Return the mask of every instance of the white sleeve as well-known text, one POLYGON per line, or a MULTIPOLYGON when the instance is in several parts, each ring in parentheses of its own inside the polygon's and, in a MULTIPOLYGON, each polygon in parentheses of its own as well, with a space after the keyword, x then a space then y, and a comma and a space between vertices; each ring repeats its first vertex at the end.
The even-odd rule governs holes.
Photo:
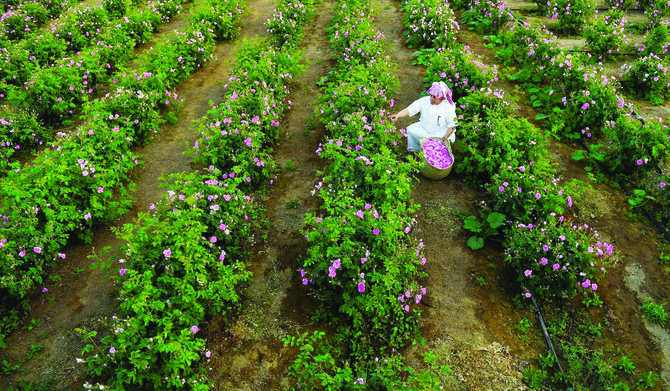
POLYGON ((447 122, 446 126, 447 128, 448 129, 452 127, 456 127, 457 126, 457 122, 456 118, 457 118, 455 111, 455 105, 453 106, 449 105, 451 106, 448 110, 447 117, 446 115, 447 122))
POLYGON ((420 112, 421 108, 422 100, 421 98, 416 100, 411 104, 407 107, 409 113, 410 118, 420 112))

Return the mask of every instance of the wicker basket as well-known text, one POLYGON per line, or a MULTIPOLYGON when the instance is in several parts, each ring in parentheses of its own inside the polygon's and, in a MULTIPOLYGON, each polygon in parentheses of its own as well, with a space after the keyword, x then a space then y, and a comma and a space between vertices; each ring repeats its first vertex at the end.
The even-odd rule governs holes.
POLYGON ((428 162, 423 151, 423 144, 427 141, 431 139, 425 138, 420 140, 420 143, 422 147, 422 152, 421 156, 422 158, 423 164, 420 170, 421 172, 426 178, 435 180, 442 179, 449 175, 452 169, 454 160, 454 156, 452 151, 450 142, 443 142, 449 153, 452 158, 452 164, 448 167, 444 169, 440 169, 433 166, 428 162))

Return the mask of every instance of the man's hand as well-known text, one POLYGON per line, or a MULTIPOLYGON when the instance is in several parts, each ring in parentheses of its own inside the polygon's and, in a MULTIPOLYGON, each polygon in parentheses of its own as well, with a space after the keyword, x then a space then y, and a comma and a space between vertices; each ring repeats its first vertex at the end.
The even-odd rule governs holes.
POLYGON ((454 133, 455 129, 452 127, 453 128, 449 128, 446 133, 445 136, 442 137, 442 141, 445 142, 447 141, 450 136, 454 133))

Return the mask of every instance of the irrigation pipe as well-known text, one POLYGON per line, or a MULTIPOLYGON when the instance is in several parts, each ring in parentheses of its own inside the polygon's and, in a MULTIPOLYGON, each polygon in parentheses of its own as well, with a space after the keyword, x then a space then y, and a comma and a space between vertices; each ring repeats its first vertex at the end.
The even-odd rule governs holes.
POLYGON ((536 310, 539 321, 546 341, 553 356, 557 366, 562 376, 567 390, 573 390, 567 379, 564 372, 554 348, 547 330, 539 307, 533 295, 530 296, 531 300, 536 310))
MULTIPOLYGON (((543 318, 541 311, 534 297, 534 294, 531 294, 530 298, 533 305, 536 311, 538 318, 540 322, 541 328, 550 351, 553 356, 565 384, 567 390, 571 390, 573 389, 569 383, 558 358, 558 356, 554 348, 543 318)), ((517 264, 517 272, 521 277, 522 273, 521 268, 517 264)), ((530 292, 522 282, 521 286, 524 291, 530 292)))

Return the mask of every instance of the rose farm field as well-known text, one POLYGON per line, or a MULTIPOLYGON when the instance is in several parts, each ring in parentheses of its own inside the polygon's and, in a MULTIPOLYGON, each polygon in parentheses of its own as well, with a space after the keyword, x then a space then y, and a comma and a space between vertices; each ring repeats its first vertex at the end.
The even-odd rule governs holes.
POLYGON ((1 0, 0 15, 0 390, 670 390, 670 49, 670 2, 611 0, 502 1, 486 0, 93 0, 73 1, 1 0), (421 141, 423 153, 407 153, 408 141, 417 118, 400 114, 440 82, 447 84, 448 99, 431 91, 431 106, 453 100, 456 141, 448 148, 437 139, 421 141), (446 178, 434 181, 421 175, 425 163, 437 170, 452 169, 446 178))

